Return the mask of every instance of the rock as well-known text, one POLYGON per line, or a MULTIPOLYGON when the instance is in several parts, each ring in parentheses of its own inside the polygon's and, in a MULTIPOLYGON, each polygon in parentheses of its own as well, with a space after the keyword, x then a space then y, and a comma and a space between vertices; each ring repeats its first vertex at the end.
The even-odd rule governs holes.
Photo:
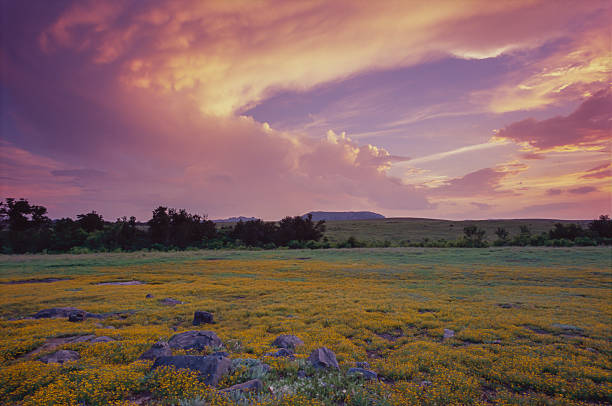
POLYGON ((124 281, 108 282, 104 282, 96 284, 98 285, 121 285, 119 286, 126 285, 139 285, 144 284, 144 282, 135 280, 131 280, 133 281, 124 281))
POLYGON ((556 324, 552 324, 552 327, 559 329, 566 330, 574 332, 583 332, 584 330, 583 328, 572 325, 555 323, 556 324))
POLYGON ((293 351, 289 349, 283 348, 282 348, 278 350, 279 351, 266 353, 265 356, 276 357, 290 358, 293 359, 295 358, 293 351))
POLYGON ((454 337, 455 332, 453 331, 455 330, 448 329, 444 329, 443 338, 444 339, 448 339, 454 337))
POLYGON ((312 366, 316 368, 329 368, 340 369, 336 359, 335 353, 326 347, 322 347, 314 350, 311 354, 308 359, 312 366))
POLYGON ((432 382, 428 380, 425 380, 421 381, 421 382, 419 386, 425 388, 423 387, 428 387, 432 385, 432 382))
POLYGON ((360 368, 369 369, 370 367, 369 363, 367 362, 356 362, 356 367, 360 368))
POLYGON ((225 389, 219 391, 222 393, 226 393, 238 391, 241 392, 248 392, 255 393, 260 392, 263 387, 263 383, 258 379, 254 379, 248 381, 241 384, 237 384, 225 389))
POLYGON ((210 313, 205 311, 195 311, 194 314, 193 325, 196 326, 202 324, 212 324, 214 323, 213 318, 213 314, 210 313))
POLYGON ((71 322, 81 322, 85 320, 86 316, 86 312, 85 312, 81 310, 76 310, 71 312, 70 312, 68 316, 68 321, 71 322))
POLYGON ((377 380, 378 378, 377 373, 373 371, 367 369, 361 368, 350 368, 346 373, 350 375, 355 374, 360 374, 364 379, 369 380, 377 380))
POLYGON ((301 370, 299 370, 297 374, 298 378, 303 379, 307 378, 306 377, 306 375, 305 371, 301 370))
POLYGON ((45 355, 39 358, 39 360, 45 363, 57 363, 62 364, 65 362, 74 361, 80 359, 80 355, 77 352, 68 350, 60 350, 54 353, 45 355))
POLYGON ((150 299, 148 298, 153 298, 154 296, 153 295, 149 293, 149 294, 146 295, 145 298, 150 299))
POLYGON ((152 345, 149 349, 142 354, 138 359, 143 360, 154 360, 159 357, 164 357, 171 356, 172 352, 168 343, 164 341, 158 341, 152 345))
POLYGON ((189 331, 181 333, 172 336, 168 342, 171 348, 182 349, 195 349, 200 351, 207 347, 222 347, 222 342, 214 332, 210 331, 189 331))
POLYGON ((36 319, 45 318, 53 318, 68 317, 71 312, 76 311, 83 311, 73 307, 65 307, 61 308, 57 308, 43 309, 31 316, 36 319))
POLYGON ((106 336, 99 336, 101 337, 97 337, 91 340, 90 339, 90 343, 104 343, 109 342, 116 341, 116 340, 110 337, 106 336))
POLYGON ((225 375, 229 373, 231 365, 231 359, 221 356, 212 355, 208 356, 197 356, 179 355, 177 356, 166 356, 158 357, 153 364, 152 369, 162 366, 173 366, 178 369, 190 369, 198 372, 201 380, 208 385, 212 386, 216 386, 221 378, 225 375))
POLYGON ((296 336, 292 335, 281 335, 276 338, 272 344, 277 347, 280 348, 293 349, 297 346, 305 345, 301 339, 296 336))
POLYGON ((172 306, 180 304, 183 304, 183 302, 172 298, 163 298, 165 299, 161 299, 158 301, 162 304, 172 306))

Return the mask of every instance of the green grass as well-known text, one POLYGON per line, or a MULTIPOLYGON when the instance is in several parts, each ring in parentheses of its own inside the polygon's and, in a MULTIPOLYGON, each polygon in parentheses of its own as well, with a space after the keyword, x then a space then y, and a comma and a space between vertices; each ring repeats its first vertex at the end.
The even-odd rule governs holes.
POLYGON ((426 238, 430 240, 455 240, 463 236, 463 227, 474 225, 486 231, 486 239, 492 241, 496 239, 495 232, 498 227, 504 228, 510 233, 510 237, 518 235, 520 226, 528 226, 533 235, 546 232, 553 228, 555 223, 577 223, 585 227, 591 221, 581 220, 576 221, 564 220, 534 219, 514 220, 473 220, 457 221, 430 219, 406 218, 389 218, 373 220, 331 221, 326 222, 326 236, 330 242, 339 242, 346 241, 351 235, 359 241, 389 241, 396 244, 400 242, 419 242, 426 238))

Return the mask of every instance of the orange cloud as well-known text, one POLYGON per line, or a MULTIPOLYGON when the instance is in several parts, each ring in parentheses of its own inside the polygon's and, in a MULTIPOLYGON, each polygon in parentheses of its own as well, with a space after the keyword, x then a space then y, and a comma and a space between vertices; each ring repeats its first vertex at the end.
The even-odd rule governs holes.
POLYGON ((247 1, 243 2, 203 2, 192 0, 182 0, 127 7, 125 3, 90 2, 77 4, 66 11, 39 39, 43 49, 51 50, 57 46, 69 47, 92 54, 92 61, 99 63, 122 63, 122 79, 129 86, 151 88, 161 92, 180 92, 192 98, 206 114, 228 115, 252 106, 279 89, 301 90, 366 71, 412 65, 425 61, 451 55, 466 58, 488 58, 516 49, 534 47, 560 35, 563 27, 576 15, 589 13, 606 3, 576 3, 571 7, 559 7, 547 1, 529 1, 497 2, 474 0, 468 5, 454 1, 437 2, 436 7, 424 3, 399 1, 360 3, 350 1, 324 2, 247 1))

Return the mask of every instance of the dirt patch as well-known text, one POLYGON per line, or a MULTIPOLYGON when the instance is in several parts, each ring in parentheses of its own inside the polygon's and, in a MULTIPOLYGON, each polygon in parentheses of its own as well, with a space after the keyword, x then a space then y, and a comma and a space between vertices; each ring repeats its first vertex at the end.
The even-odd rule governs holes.
POLYGON ((398 328, 388 332, 380 333, 376 333, 376 335, 386 340, 393 342, 397 341, 400 338, 404 336, 403 332, 402 330, 398 328))
POLYGON ((135 281, 122 281, 106 282, 98 283, 95 285, 140 285, 145 284, 145 282, 139 281, 133 280, 135 281))
POLYGON ((0 282, 0 284, 20 284, 41 283, 51 283, 61 281, 69 280, 69 278, 42 278, 38 279, 26 279, 22 280, 6 281, 0 282))

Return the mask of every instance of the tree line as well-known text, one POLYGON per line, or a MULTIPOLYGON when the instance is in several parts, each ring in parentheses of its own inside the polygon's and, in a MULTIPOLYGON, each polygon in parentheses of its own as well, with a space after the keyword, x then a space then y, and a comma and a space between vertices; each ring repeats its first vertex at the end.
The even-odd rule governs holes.
POLYGON ((218 229, 215 223, 204 216, 189 213, 183 209, 176 209, 161 206, 153 210, 151 219, 145 223, 138 223, 135 217, 122 217, 113 222, 105 221, 102 216, 94 211, 76 216, 76 220, 71 218, 52 220, 47 216, 47 210, 44 206, 32 205, 25 199, 8 198, 0 202, 0 236, 1 252, 5 254, 17 253, 115 251, 132 251, 144 249, 164 250, 202 248, 236 248, 244 246, 265 248, 269 249, 284 246, 292 248, 317 248, 330 246, 325 242, 320 242, 325 230, 325 221, 313 222, 311 216, 286 217, 279 222, 265 222, 258 220, 237 223, 233 226, 226 226, 218 229))

